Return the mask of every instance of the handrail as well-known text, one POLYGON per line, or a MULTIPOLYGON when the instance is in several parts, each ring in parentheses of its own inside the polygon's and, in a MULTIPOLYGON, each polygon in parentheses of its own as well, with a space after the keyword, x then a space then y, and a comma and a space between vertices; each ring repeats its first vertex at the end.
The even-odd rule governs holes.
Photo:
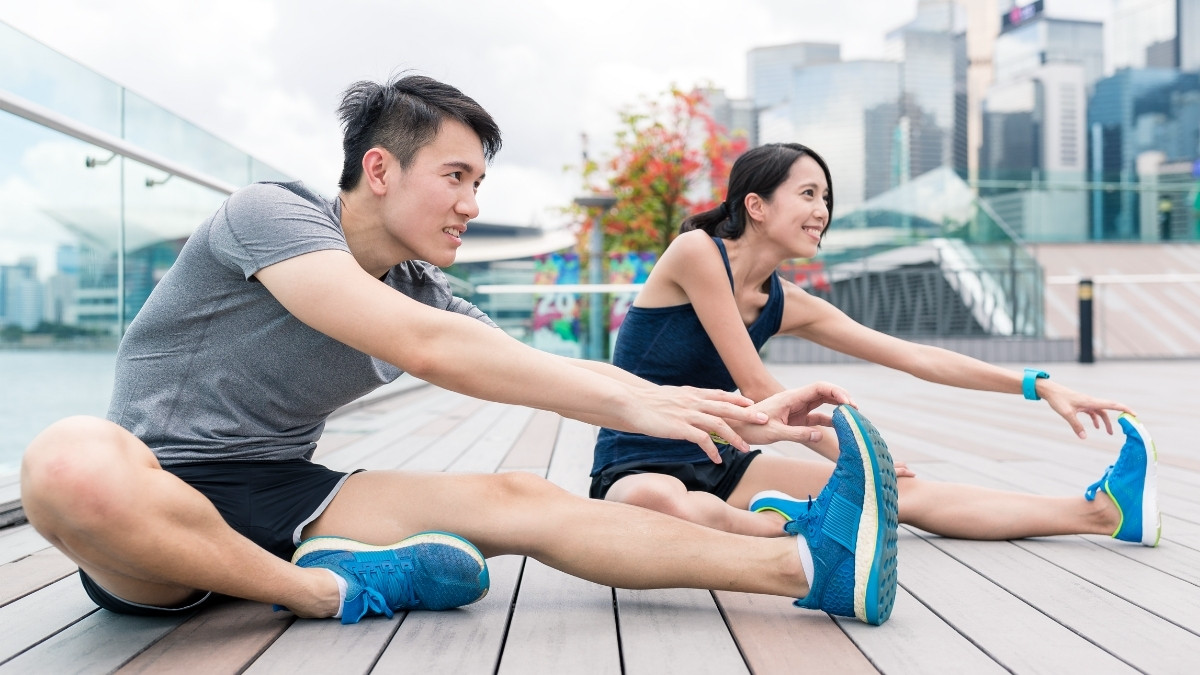
POLYGON ((1081 275, 1059 275, 1047 277, 1045 283, 1049 285, 1073 285, 1078 283, 1083 279, 1089 279, 1095 284, 1127 284, 1150 283, 1179 283, 1200 282, 1200 274, 1192 273, 1169 273, 1167 274, 1105 274, 1089 276, 1081 275))
POLYGON ((480 294, 532 294, 569 293, 608 293, 631 292, 640 290, 645 284, 484 284, 475 287, 474 292, 480 294))
POLYGON ((237 186, 193 170, 183 165, 142 149, 120 138, 84 125, 66 116, 11 93, 0 89, 0 109, 72 137, 141 163, 225 194, 231 194, 237 190, 237 186))

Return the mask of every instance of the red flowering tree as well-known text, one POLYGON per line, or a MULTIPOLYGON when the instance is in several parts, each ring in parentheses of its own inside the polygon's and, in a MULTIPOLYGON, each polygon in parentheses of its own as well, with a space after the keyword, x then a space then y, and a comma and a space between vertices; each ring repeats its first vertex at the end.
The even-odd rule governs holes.
MULTIPOLYGON (((652 252, 659 256, 674 237, 682 220, 690 214, 715 207, 723 197, 732 163, 748 146, 743 136, 733 136, 713 118, 708 98, 703 90, 698 88, 688 92, 673 88, 658 100, 643 101, 642 107, 621 111, 621 126, 616 134, 614 156, 602 162, 588 160, 582 170, 586 190, 612 194, 617 199, 615 206, 602 216, 604 249, 608 252, 652 252)), ((577 209, 581 221, 577 229, 581 259, 587 260, 589 239, 594 215, 577 209)))

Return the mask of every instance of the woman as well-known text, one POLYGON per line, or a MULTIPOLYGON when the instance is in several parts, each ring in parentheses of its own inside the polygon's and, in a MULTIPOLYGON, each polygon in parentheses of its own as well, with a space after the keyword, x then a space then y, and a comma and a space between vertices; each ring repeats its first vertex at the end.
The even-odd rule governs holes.
MULTIPOLYGON (((907 342, 864 327, 830 304, 779 278, 775 269, 787 259, 815 257, 833 210, 832 180, 826 162, 812 150, 799 144, 772 144, 750 150, 737 160, 731 172, 727 200, 716 208, 690 217, 654 268, 621 327, 612 363, 655 383, 739 390, 756 401, 785 389, 760 361, 759 350, 772 335, 790 335, 939 384, 1042 398, 1083 438, 1086 432, 1077 417, 1081 412, 1113 433, 1108 411, 1121 411, 1119 422, 1129 437, 1117 462, 1081 497, 1045 497, 919 479, 898 463, 900 520, 936 534, 969 539, 1005 539, 1058 534, 1103 534, 1156 546, 1160 528, 1154 484, 1155 452, 1150 436, 1125 405, 1080 394, 1031 369, 1019 374, 944 349, 907 342)), ((804 515, 807 502, 787 497, 816 494, 830 477, 830 463, 736 451, 726 444, 717 458, 706 454, 695 444, 602 429, 596 445, 591 496, 650 508, 723 530, 766 536, 780 535, 782 519, 804 515)), ((837 458, 837 440, 829 434, 809 446, 828 459, 837 458)))

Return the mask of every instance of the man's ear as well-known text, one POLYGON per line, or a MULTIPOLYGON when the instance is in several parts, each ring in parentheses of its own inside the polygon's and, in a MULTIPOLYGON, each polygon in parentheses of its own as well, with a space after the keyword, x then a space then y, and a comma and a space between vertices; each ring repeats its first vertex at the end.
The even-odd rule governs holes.
POLYGON ((362 159, 363 179, 372 193, 378 196, 386 194, 392 166, 390 161, 393 156, 385 150, 378 147, 373 147, 365 153, 362 159))

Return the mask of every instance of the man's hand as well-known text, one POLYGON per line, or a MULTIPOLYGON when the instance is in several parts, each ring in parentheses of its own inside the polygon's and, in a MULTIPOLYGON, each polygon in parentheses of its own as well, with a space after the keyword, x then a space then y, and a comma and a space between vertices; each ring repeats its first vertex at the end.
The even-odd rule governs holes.
POLYGON ((758 425, 742 425, 730 419, 731 426, 747 441, 754 444, 767 444, 783 440, 803 443, 819 441, 822 435, 821 426, 831 426, 830 414, 814 412, 816 408, 826 404, 837 405, 844 404, 855 405, 846 390, 826 382, 817 382, 806 386, 781 392, 751 406, 748 410, 764 412, 767 417, 767 423, 758 425))

